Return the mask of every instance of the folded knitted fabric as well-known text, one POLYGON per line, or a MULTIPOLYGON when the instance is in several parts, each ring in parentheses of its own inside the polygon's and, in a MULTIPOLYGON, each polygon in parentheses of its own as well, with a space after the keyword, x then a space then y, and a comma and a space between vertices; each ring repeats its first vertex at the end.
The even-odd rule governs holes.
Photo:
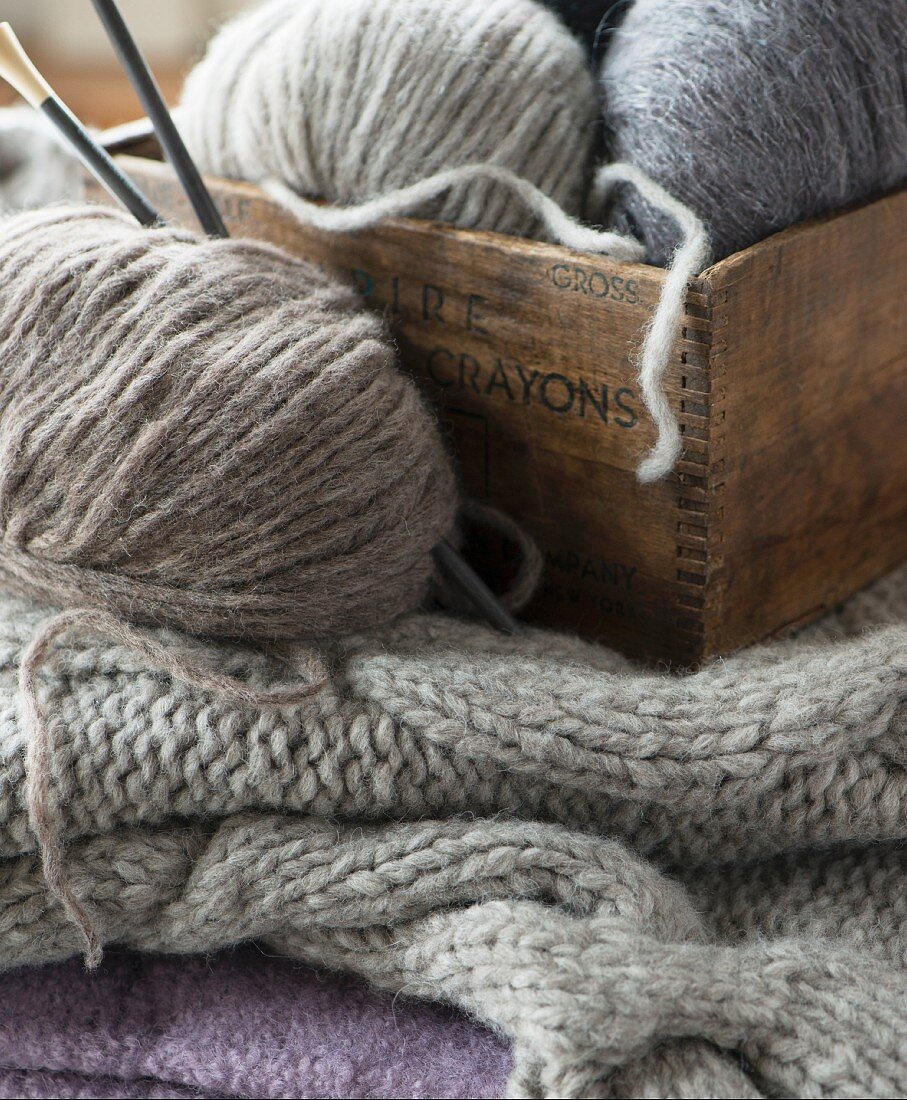
MULTIPOLYGON (((302 707, 259 710, 225 702, 154 671, 101 638, 73 637, 42 670, 41 703, 52 718, 55 805, 61 806, 69 881, 106 941, 148 951, 200 952, 254 938, 278 952, 363 976, 381 988, 457 1004, 513 1040, 512 1096, 907 1096, 907 1042, 901 1020, 907 997, 907 819, 907 570, 900 571, 800 638, 755 649, 682 676, 640 668, 601 648, 542 631, 517 640, 451 618, 416 616, 328 651, 332 686, 302 707)), ((7 966, 61 959, 79 950, 80 935, 46 888, 24 806, 24 744, 15 679, 21 651, 47 614, 9 599, 0 612, 0 959, 7 966)), ((256 685, 277 685, 294 674, 277 656, 199 645, 198 658, 256 685)))
POLYGON ((23 969, 0 977, 4 1008, 0 1036, 0 1097, 185 1097, 461 1097, 502 1095, 510 1060, 508 1047, 488 1032, 444 1008, 371 992, 359 981, 314 971, 256 949, 240 949, 210 957, 185 960, 112 951, 98 971, 88 974, 76 960, 49 967, 23 969))
MULTIPOLYGON (((42 672, 42 704, 53 720, 54 780, 70 837, 103 833, 119 825, 161 823, 171 816, 223 815, 250 809, 290 811, 357 822, 501 813, 618 835, 664 865, 747 859, 810 846, 904 838, 906 794, 907 569, 853 599, 842 612, 790 641, 749 650, 682 677, 640 668, 604 648, 541 630, 516 640, 469 622, 422 614, 324 653, 334 675, 331 686, 304 706, 256 710, 217 697, 148 668, 122 646, 106 644, 103 637, 79 636, 57 650, 42 672)), ((34 849, 24 799, 26 733, 21 724, 17 673, 22 650, 51 612, 0 596, 0 856, 34 849)), ((198 645, 198 660, 260 688, 294 682, 294 669, 257 651, 198 645)))

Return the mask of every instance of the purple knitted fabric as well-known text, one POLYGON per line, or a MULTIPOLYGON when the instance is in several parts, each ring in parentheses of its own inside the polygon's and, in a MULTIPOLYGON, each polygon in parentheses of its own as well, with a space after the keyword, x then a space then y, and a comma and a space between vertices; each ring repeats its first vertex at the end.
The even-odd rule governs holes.
POLYGON ((266 957, 251 947, 209 958, 151 957, 110 951, 100 971, 89 975, 78 961, 10 973, 0 978, 0 1097, 188 1098, 229 1097, 279 1098, 502 1097, 512 1060, 504 1042, 448 1009, 378 994, 353 979, 318 973, 283 959, 266 957))

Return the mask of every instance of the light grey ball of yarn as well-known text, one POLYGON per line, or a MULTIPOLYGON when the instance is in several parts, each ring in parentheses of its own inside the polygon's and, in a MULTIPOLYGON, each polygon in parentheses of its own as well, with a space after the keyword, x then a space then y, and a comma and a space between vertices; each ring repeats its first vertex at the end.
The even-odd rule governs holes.
POLYGON ((260 641, 342 633, 380 623, 421 604, 432 573, 431 549, 453 526, 457 495, 453 472, 436 427, 411 382, 397 370, 395 353, 380 318, 363 309, 351 289, 269 245, 243 240, 201 240, 180 230, 139 228, 123 214, 92 206, 56 206, 0 220, 0 581, 60 607, 99 608, 133 621, 157 623, 200 634, 260 641))
POLYGON ((75 155, 62 146, 47 121, 30 107, 0 108, 0 213, 9 213, 59 201, 80 199, 83 191, 81 166, 75 155))
MULTIPOLYGON (((612 156, 635 163, 701 216, 708 224, 716 258, 724 257, 788 225, 895 187, 907 178, 907 5, 901 0, 678 0, 635 0, 611 43, 600 73, 612 156)), ((613 214, 616 225, 636 224, 654 262, 666 262, 676 242, 676 229, 627 190, 613 214)))
MULTIPOLYGON (((582 48, 555 16, 531 0, 271 0, 225 26, 212 42, 204 59, 189 76, 182 96, 180 123, 189 148, 205 171, 255 181, 274 176, 304 195, 342 205, 359 203, 457 166, 488 163, 507 168, 538 186, 571 214, 580 215, 587 188, 595 140, 597 111, 594 82, 582 48)), ((459 186, 422 213, 461 226, 531 236, 541 232, 536 219, 499 184, 475 180, 459 186)))

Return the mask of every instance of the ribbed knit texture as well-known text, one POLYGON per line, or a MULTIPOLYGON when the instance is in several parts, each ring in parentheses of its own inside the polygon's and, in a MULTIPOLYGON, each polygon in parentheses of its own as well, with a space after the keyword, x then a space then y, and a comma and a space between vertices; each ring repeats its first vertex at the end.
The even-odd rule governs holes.
MULTIPOLYGON (((900 572, 797 640, 753 650, 681 678, 638 668, 607 650, 540 631, 521 641, 441 617, 419 616, 328 651, 333 685, 303 706, 262 711, 232 705, 142 668, 126 649, 83 637, 62 648, 44 672, 43 704, 55 718, 55 786, 66 813, 68 878, 104 938, 144 950, 196 952, 255 937, 281 952, 363 975, 383 988, 456 1002, 514 1041, 513 1096, 887 1096, 907 1093, 905 888, 907 661, 907 572, 900 572)), ((0 958, 7 965, 63 958, 79 949, 81 937, 46 890, 23 805, 23 745, 14 680, 21 649, 43 620, 34 608, 9 600, 2 612, 0 764, 0 958)), ((260 653, 199 648, 198 658, 256 686, 287 675, 260 653)))

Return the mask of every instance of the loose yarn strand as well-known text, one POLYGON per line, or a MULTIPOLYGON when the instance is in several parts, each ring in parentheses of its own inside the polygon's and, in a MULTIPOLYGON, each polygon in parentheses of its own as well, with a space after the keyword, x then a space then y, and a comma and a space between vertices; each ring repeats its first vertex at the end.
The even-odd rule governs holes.
POLYGON ((497 184, 509 190, 540 223, 555 242, 578 251, 606 253, 626 262, 641 262, 645 253, 644 247, 632 238, 619 233, 592 228, 566 213, 561 206, 530 181, 501 166, 483 163, 460 166, 439 172, 408 186, 390 191, 376 198, 348 206, 325 205, 307 200, 275 177, 264 181, 263 188, 276 201, 303 223, 327 232, 356 232, 392 218, 412 215, 428 206, 442 194, 464 184, 480 182, 497 184))
POLYGON ((493 531, 516 546, 519 556, 519 566, 506 591, 500 593, 499 597, 504 607, 511 611, 517 612, 525 606, 536 592, 544 569, 544 559, 539 546, 524 528, 499 509, 473 498, 464 498, 460 512, 470 521, 493 531))
POLYGON ((91 970, 101 962, 102 947, 89 914, 70 886, 65 871, 59 809, 52 795, 51 770, 53 743, 51 728, 38 703, 36 679, 38 669, 45 660, 54 636, 46 627, 31 643, 23 656, 19 671, 19 686, 23 709, 24 724, 27 734, 25 762, 27 807, 30 826, 39 846, 42 868, 48 889, 61 903, 66 913, 83 937, 85 964, 91 970))
MULTIPOLYGON (((303 223, 327 232, 353 233, 373 226, 389 218, 413 215, 431 204, 441 193, 470 182, 493 182, 510 190, 539 220, 553 241, 574 250, 606 254, 624 262, 640 262, 645 257, 644 245, 632 238, 615 232, 583 225, 531 182, 498 165, 474 163, 441 172, 408 186, 352 206, 327 206, 304 199, 284 183, 274 178, 263 182, 265 192, 303 223)), ((596 174, 594 208, 598 210, 608 191, 617 183, 631 183, 647 201, 677 222, 683 238, 671 261, 661 295, 645 333, 639 356, 639 377, 642 399, 656 424, 657 440, 636 471, 643 484, 661 479, 673 470, 682 449, 681 433, 664 389, 664 379, 682 319, 688 281, 701 271, 709 256, 709 240, 703 223, 693 211, 632 165, 616 163, 603 166, 596 174)))
MULTIPOLYGON (((368 202, 452 169, 492 163, 537 186, 569 214, 581 214, 595 153, 598 108, 594 77, 582 46, 555 15, 531 0, 268 0, 225 25, 211 42, 204 58, 187 78, 179 106, 181 132, 202 172, 258 183, 276 176, 299 193, 342 207, 368 202)), ((463 227, 535 238, 540 227, 526 206, 511 201, 512 185, 499 186, 487 172, 477 187, 449 189, 426 216, 463 227)))
POLYGON ((602 166, 596 174, 594 185, 594 208, 600 209, 611 189, 618 183, 630 183, 646 201, 673 219, 681 231, 681 241, 673 255, 658 305, 647 327, 639 355, 639 380, 643 401, 654 419, 658 432, 656 442, 637 469, 638 480, 644 483, 660 480, 674 468, 682 449, 681 433, 664 388, 664 379, 682 321, 687 288, 690 279, 701 272, 709 257, 709 239, 703 222, 693 211, 633 165, 619 162, 602 166))
MULTIPOLYGON (((715 261, 727 257, 784 228, 903 186, 907 177, 907 10, 901 0, 632 0, 597 69, 610 158, 631 163, 651 175, 706 221, 715 261)), ((609 208, 611 226, 633 225, 653 262, 665 263, 679 242, 675 226, 628 188, 609 208)))
POLYGON ((191 658, 185 650, 166 646, 147 631, 132 626, 109 613, 88 609, 64 610, 44 625, 25 649, 20 663, 18 680, 26 734, 26 799, 30 827, 37 840, 46 884, 84 938, 86 966, 94 969, 102 958, 102 946, 89 913, 75 893, 66 875, 62 817, 51 783, 54 748, 52 725, 39 703, 37 682, 39 670, 46 664, 56 640, 77 626, 105 636, 129 649, 150 666, 182 682, 242 704, 273 707, 295 705, 321 692, 329 683, 329 674, 322 661, 311 652, 307 653, 312 679, 288 688, 253 688, 230 675, 223 674, 191 658))

